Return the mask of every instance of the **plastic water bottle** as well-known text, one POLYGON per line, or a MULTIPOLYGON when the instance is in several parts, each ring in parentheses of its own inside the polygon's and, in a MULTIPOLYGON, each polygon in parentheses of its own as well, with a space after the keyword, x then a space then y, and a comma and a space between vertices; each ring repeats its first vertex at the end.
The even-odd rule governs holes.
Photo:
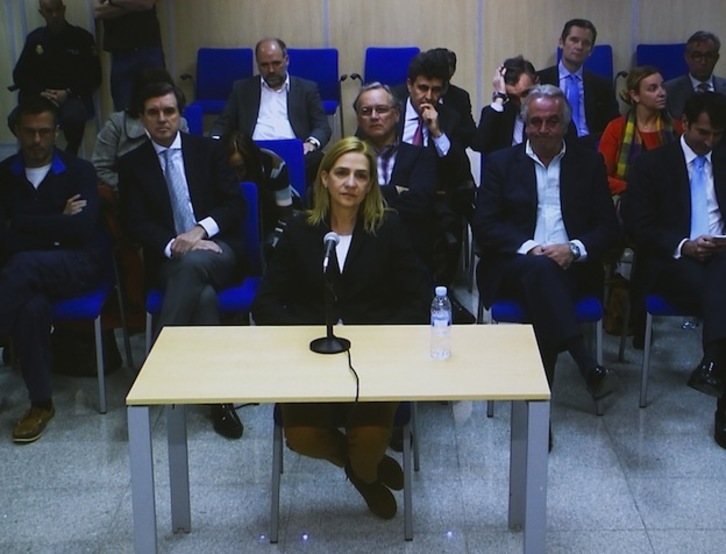
POLYGON ((447 296, 447 288, 444 286, 438 286, 435 290, 436 295, 431 304, 431 356, 435 359, 443 360, 448 359, 451 355, 451 335, 452 313, 451 303, 447 296))

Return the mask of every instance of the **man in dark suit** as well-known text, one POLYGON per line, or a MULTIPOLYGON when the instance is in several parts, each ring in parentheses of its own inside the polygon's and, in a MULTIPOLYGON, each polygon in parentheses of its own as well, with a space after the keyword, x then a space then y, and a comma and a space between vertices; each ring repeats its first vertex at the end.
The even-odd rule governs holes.
POLYGON ((297 138, 303 140, 308 183, 312 183, 323 155, 321 150, 330 140, 331 132, 316 83, 288 75, 287 69, 289 62, 286 45, 280 38, 266 38, 257 43, 255 50, 256 61, 260 75, 248 79, 236 81, 223 111, 214 123, 210 135, 217 138, 232 131, 239 130, 256 140, 271 140, 297 138))
MULTIPOLYGON (((39 11, 46 22, 46 26, 36 29, 28 35, 22 52, 13 71, 14 84, 20 91, 20 99, 33 95, 41 95, 55 103, 59 108, 59 124, 66 137, 68 153, 77 155, 84 133, 86 120, 94 114, 92 95, 101 83, 101 68, 93 36, 86 30, 68 23, 65 18, 65 6, 62 0, 39 0, 39 11)), ((8 119, 10 128, 15 132, 14 110, 8 119)))
POLYGON ((571 114, 568 102, 560 89, 551 85, 540 85, 532 88, 523 105, 528 132, 527 143, 495 152, 488 157, 484 179, 479 191, 472 227, 474 235, 482 251, 478 272, 478 286, 484 304, 489 308, 496 299, 511 298, 523 304, 532 321, 549 383, 553 382, 555 364, 559 351, 567 350, 573 356, 592 396, 597 400, 613 392, 616 377, 611 370, 598 365, 586 349, 575 311, 575 300, 582 295, 602 295, 603 273, 601 258, 618 240, 619 228, 608 189, 605 167, 599 154, 575 142, 564 141, 571 114))
POLYGON ((434 221, 434 201, 437 185, 436 157, 427 149, 401 142, 398 137, 398 126, 400 110, 398 102, 388 86, 380 83, 371 83, 362 87, 354 103, 358 124, 358 135, 372 146, 377 155, 379 184, 388 206, 396 210, 407 228, 415 250, 422 263, 433 272, 433 244, 436 228, 434 221))
POLYGON ((726 448, 726 392, 723 387, 726 376, 726 227, 726 145, 719 142, 726 128, 726 98, 715 92, 690 95, 684 107, 683 122, 684 133, 679 141, 645 153, 637 159, 629 177, 628 191, 622 207, 626 230, 636 245, 638 260, 647 289, 663 296, 686 313, 700 316, 703 321, 703 358, 689 378, 688 386, 718 398, 715 420, 715 440, 722 448, 726 448))
MULTIPOLYGON (((119 160, 119 185, 122 219, 131 237, 143 246, 148 281, 164 289, 164 297, 158 321, 159 328, 169 325, 218 325, 220 320, 216 290, 231 284, 239 275, 244 253, 239 230, 245 207, 223 153, 215 141, 182 133, 179 129, 183 99, 182 93, 170 83, 154 83, 146 87, 140 95, 140 104, 143 108, 140 117, 151 139, 119 160)), ((239 438, 242 434, 242 425, 230 404, 213 408, 214 427, 219 433, 231 438, 239 438)))
POLYGON ((51 395, 51 303, 59 299, 78 296, 93 287, 98 279, 101 253, 97 240, 99 204, 95 172, 89 162, 65 154, 55 149, 54 144, 57 133, 57 107, 50 99, 34 96, 23 100, 18 108, 15 131, 20 143, 20 151, 0 164, 0 337, 12 337, 29 395, 30 407, 13 428, 14 442, 32 442, 39 438, 55 413, 51 395))
POLYGON ((477 151, 487 154, 503 148, 522 143, 526 137, 524 130, 524 122, 521 116, 521 103, 533 86, 539 82, 533 65, 521 56, 506 59, 496 71, 493 80, 494 91, 491 104, 483 108, 473 147, 477 151))
MULTIPOLYGON (((437 282, 449 285, 457 272, 465 220, 470 218, 472 213, 475 187, 466 150, 466 125, 456 110, 439 102, 449 87, 450 67, 449 56, 438 49, 421 52, 413 58, 408 66, 406 88, 396 89, 404 107, 399 125, 401 142, 427 148, 436 156, 439 187, 435 204, 435 222, 437 226, 435 249, 435 273, 437 282)), ((450 294, 457 322, 474 323, 475 317, 463 308, 454 297, 450 294)))
POLYGON ((471 147, 476 133, 476 124, 472 116, 472 106, 469 93, 464 89, 452 83, 451 80, 456 72, 457 62, 457 57, 455 52, 444 48, 436 48, 429 51, 435 55, 444 57, 448 64, 449 70, 448 84, 444 93, 439 100, 441 104, 449 107, 456 111, 459 116, 460 125, 459 133, 463 147, 471 147))
POLYGON ((719 59, 720 40, 715 34, 705 31, 697 31, 687 41, 684 57, 688 67, 688 74, 669 80, 664 84, 667 94, 667 110, 673 118, 682 118, 683 108, 688 97, 695 92, 717 92, 726 95, 726 79, 713 75, 714 68, 719 59))
POLYGON ((573 119, 578 135, 585 143, 594 148, 597 141, 608 123, 619 115, 618 104, 611 83, 605 79, 583 68, 584 63, 591 53, 596 41, 597 31, 592 22, 584 19, 574 19, 565 23, 558 45, 562 48, 562 57, 559 63, 538 72, 540 83, 556 85, 564 91, 573 111, 573 119))

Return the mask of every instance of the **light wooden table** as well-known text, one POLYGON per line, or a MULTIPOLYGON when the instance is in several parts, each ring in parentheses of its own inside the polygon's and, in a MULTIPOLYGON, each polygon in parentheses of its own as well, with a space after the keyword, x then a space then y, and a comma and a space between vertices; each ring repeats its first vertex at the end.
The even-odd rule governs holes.
MULTIPOLYGON (((167 405, 172 530, 190 532, 191 521, 186 431, 184 405, 192 404, 304 402, 349 402, 355 398, 355 380, 348 368, 347 354, 322 355, 309 352, 308 343, 324 333, 324 327, 168 327, 163 329, 127 397, 135 547, 138 553, 156 552, 156 520, 150 416, 151 405, 167 405)), ((429 326, 338 326, 335 333, 351 340, 352 362, 360 377, 360 401, 477 400, 512 401, 509 522, 511 528, 524 527, 524 552, 545 552, 549 403, 550 395, 531 325, 467 325, 453 328, 452 357, 442 362, 429 357, 429 326)))

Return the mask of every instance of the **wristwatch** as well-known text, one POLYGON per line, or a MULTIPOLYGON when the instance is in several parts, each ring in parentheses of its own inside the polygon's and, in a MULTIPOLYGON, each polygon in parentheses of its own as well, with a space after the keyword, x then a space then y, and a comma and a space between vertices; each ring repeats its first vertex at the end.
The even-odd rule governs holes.
POLYGON ((576 243, 573 242, 569 242, 569 246, 570 252, 573 256, 575 262, 576 261, 581 257, 581 251, 579 247, 576 243))
POLYGON ((505 104, 508 100, 508 96, 505 92, 494 91, 492 95, 492 102, 493 102, 498 99, 502 99, 505 104))

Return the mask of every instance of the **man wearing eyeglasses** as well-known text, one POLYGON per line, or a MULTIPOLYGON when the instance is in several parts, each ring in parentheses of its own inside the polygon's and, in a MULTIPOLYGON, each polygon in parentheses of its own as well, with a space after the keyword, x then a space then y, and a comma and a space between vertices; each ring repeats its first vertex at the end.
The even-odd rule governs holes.
POLYGON ((437 185, 436 158, 429 150, 400 141, 398 134, 400 112, 399 103, 388 86, 375 82, 363 86, 353 104, 357 116, 358 130, 357 135, 372 146, 377 155, 379 184, 388 206, 396 210, 407 228, 415 250, 421 261, 429 270, 433 268, 434 200, 437 185))
POLYGON ((691 94, 709 91, 726 94, 726 79, 712 75, 714 68, 719 59, 720 40, 715 34, 705 31, 697 31, 687 41, 684 57, 688 67, 688 74, 668 81, 664 84, 667 94, 667 110, 673 118, 681 118, 686 100, 691 94))

